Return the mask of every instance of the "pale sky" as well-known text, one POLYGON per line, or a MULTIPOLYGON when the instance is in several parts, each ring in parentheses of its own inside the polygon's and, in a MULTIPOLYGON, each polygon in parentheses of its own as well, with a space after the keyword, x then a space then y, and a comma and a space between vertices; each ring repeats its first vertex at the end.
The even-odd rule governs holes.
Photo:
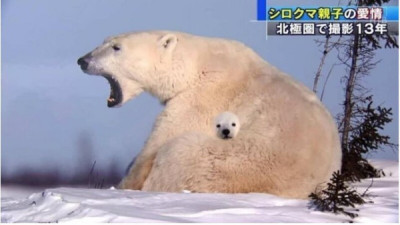
MULTIPOLYGON (((117 109, 107 108, 106 102, 109 92, 109 85, 105 79, 84 74, 76 63, 78 58, 100 44, 108 36, 125 32, 145 30, 175 30, 205 36, 219 37, 238 40, 252 48, 266 60, 311 88, 321 55, 320 49, 313 40, 323 37, 280 37, 276 36, 265 38, 265 24, 261 22, 252 22, 256 17, 256 0, 208 0, 204 1, 182 0, 157 1, 153 0, 58 0, 38 0, 34 1, 12 0, 2 0, 2 134, 2 172, 14 172, 21 168, 36 168, 56 165, 60 170, 73 172, 77 167, 80 155, 77 144, 80 135, 88 134, 93 144, 94 158, 99 166, 107 166, 114 159, 124 169, 133 157, 139 152, 148 136, 157 115, 163 108, 156 99, 145 93, 117 109)), ((384 49, 377 51, 376 58, 382 60, 363 82, 375 97, 375 103, 393 108, 394 120, 384 131, 398 144, 398 49, 384 49)), ((344 94, 340 82, 343 71, 338 68, 331 76, 323 102, 334 116, 340 112, 344 94)), ((285 1, 285 5, 319 5, 321 1, 285 1)), ((389 150, 371 157, 397 159, 397 154, 389 150)), ((336 59, 336 55, 329 55, 324 74, 336 59)), ((337 1, 323 1, 325 5, 337 5, 337 1)))

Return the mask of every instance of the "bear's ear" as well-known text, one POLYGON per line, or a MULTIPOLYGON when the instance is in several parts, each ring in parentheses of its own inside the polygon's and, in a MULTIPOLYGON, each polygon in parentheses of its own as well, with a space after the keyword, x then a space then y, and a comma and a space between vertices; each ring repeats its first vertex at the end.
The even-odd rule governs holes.
POLYGON ((158 43, 160 50, 166 55, 164 56, 168 56, 172 53, 176 46, 178 41, 178 38, 173 34, 166 34, 162 36, 161 36, 159 40, 158 39, 158 43))

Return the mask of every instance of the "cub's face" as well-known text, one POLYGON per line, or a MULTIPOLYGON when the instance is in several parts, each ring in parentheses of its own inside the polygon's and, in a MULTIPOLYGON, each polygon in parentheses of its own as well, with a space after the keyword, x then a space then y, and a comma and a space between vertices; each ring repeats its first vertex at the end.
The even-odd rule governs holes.
POLYGON ((234 114, 230 112, 223 112, 217 116, 215 120, 215 124, 216 132, 218 137, 224 139, 230 139, 236 137, 240 129, 240 125, 239 118, 234 114))
POLYGON ((93 75, 100 75, 107 79, 111 87, 110 95, 107 101, 108 107, 112 107, 119 106, 138 95, 144 90, 148 89, 157 82, 157 67, 160 67, 163 59, 165 61, 172 52, 176 43, 176 37, 173 35, 159 35, 148 33, 133 33, 116 36, 106 39, 104 43, 82 57, 78 59, 78 64, 85 73, 93 75))

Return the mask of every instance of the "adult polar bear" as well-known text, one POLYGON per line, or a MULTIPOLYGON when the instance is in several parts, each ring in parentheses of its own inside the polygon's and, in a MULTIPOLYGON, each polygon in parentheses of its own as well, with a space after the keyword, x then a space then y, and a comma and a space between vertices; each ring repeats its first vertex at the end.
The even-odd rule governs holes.
POLYGON ((128 174, 120 184, 120 188, 150 191, 163 191, 178 192, 184 190, 190 190, 196 192, 265 192, 287 197, 304 198, 320 184, 328 180, 334 170, 339 170, 341 163, 341 150, 336 126, 331 116, 314 94, 308 89, 266 62, 252 50, 239 42, 221 39, 201 37, 179 32, 161 31, 152 31, 124 34, 109 38, 101 45, 77 61, 85 73, 104 76, 110 82, 111 92, 108 102, 109 107, 119 106, 146 90, 165 104, 165 109, 157 118, 152 133, 128 174), (242 126, 237 138, 227 141, 216 138, 212 124, 216 115, 224 111, 234 112, 240 119, 242 126))

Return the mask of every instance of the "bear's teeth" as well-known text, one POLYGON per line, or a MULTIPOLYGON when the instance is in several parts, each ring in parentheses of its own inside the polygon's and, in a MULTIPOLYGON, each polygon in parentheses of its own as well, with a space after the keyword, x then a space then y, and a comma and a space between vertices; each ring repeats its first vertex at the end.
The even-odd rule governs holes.
POLYGON ((109 103, 110 102, 114 102, 116 100, 113 98, 108 98, 109 103))

